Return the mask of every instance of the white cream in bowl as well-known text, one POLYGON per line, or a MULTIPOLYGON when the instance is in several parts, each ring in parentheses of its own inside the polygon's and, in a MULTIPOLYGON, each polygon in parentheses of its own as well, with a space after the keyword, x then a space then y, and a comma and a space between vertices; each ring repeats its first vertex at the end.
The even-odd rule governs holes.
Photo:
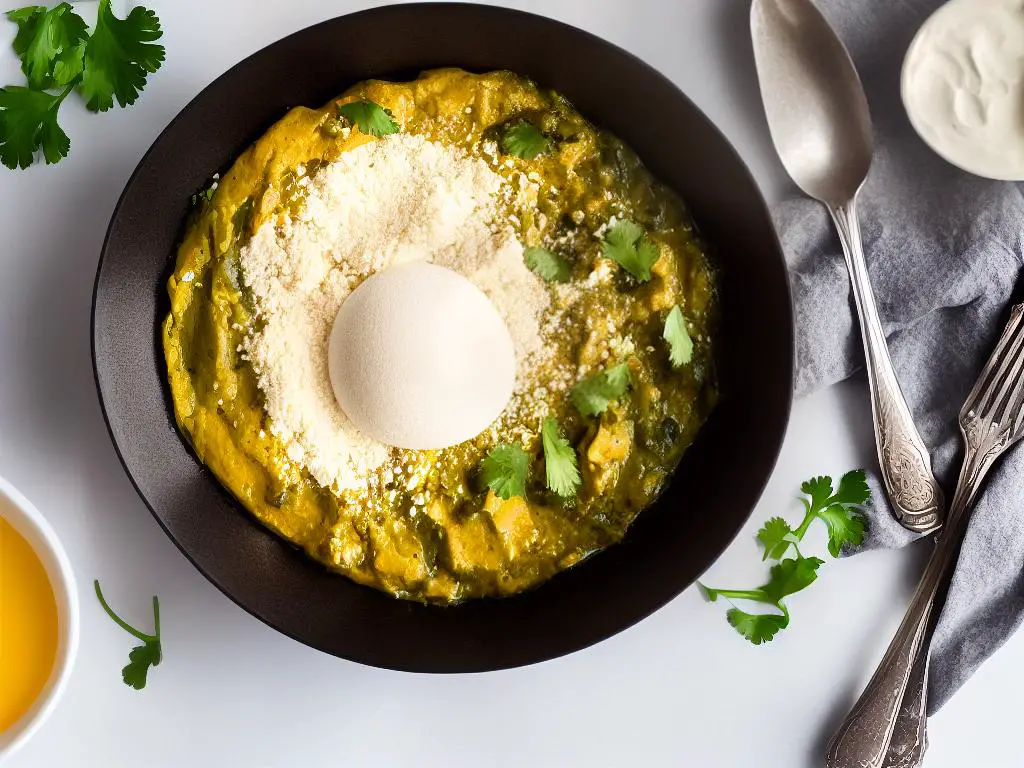
POLYGON ((912 125, 927 144, 947 161, 975 175, 1002 180, 1024 180, 1024 0, 950 0, 930 17, 917 34, 906 55, 902 75, 902 97, 912 125))

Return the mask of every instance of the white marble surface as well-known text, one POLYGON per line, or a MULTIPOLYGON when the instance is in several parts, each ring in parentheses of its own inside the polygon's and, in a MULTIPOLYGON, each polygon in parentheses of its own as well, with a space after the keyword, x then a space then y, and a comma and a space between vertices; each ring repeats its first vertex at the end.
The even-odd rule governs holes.
MULTIPOLYGON (((127 177, 155 136, 194 94, 237 60, 291 31, 369 4, 347 0, 149 0, 165 24, 168 60, 135 108, 93 117, 71 102, 61 115, 74 141, 71 157, 56 167, 0 175, 0 472, 35 502, 60 532, 82 582, 83 622, 81 653, 65 699, 37 738, 9 762, 10 768, 179 768, 289 768, 306 765, 416 766, 663 766, 791 768, 821 765, 822 743, 856 696, 897 624, 921 564, 921 552, 875 553, 827 565, 818 584, 792 600, 793 626, 768 647, 750 647, 727 626, 720 606, 705 605, 693 588, 641 624, 587 651, 530 668, 484 675, 439 677, 385 672, 334 659, 287 640, 241 611, 202 578, 161 533, 121 471, 103 425, 92 380, 89 350, 89 308, 95 265, 108 218, 127 177), (152 592, 162 599, 166 659, 141 694, 124 687, 119 674, 132 640, 103 617, 87 588, 93 576, 102 578, 111 601, 130 616, 145 619, 152 592)), ((576 24, 623 46, 664 71, 733 139, 771 200, 791 192, 772 153, 757 100, 743 0, 525 0, 511 4, 576 24)), ((747 528, 707 575, 714 584, 751 584, 764 573, 752 537, 761 521, 772 514, 798 515, 793 492, 811 474, 836 473, 873 461, 864 384, 855 382, 797 404, 781 462, 747 528)), ((1017 731, 1018 683, 1024 673, 1024 640, 1016 638, 1000 651, 932 722, 928 768, 1021 766, 1024 760, 1017 731)), ((8 46, 13 28, 0 24, 0 77, 14 83, 18 69, 8 46)))

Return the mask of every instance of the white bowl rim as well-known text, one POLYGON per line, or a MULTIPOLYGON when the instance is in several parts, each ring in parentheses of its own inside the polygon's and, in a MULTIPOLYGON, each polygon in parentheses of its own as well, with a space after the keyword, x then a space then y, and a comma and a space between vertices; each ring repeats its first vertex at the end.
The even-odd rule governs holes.
POLYGON ((0 762, 10 757, 44 724, 65 691, 78 651, 80 628, 79 601, 76 581, 67 555, 55 532, 36 507, 8 481, 0 475, 0 511, 14 510, 14 515, 5 514, 4 519, 29 541, 40 558, 50 580, 58 608, 60 636, 54 666, 42 693, 28 711, 6 731, 0 734, 0 762))
POLYGON ((930 149, 948 163, 961 170, 978 177, 998 181, 1018 182, 1024 180, 1024 176, 1017 174, 991 174, 978 169, 969 167, 942 149, 933 144, 927 137, 917 118, 915 111, 910 106, 908 95, 908 87, 910 78, 909 69, 909 61, 924 32, 932 22, 934 18, 955 0, 946 0, 928 16, 915 34, 904 56, 901 68, 900 79, 900 97, 905 112, 915 132, 930 149))

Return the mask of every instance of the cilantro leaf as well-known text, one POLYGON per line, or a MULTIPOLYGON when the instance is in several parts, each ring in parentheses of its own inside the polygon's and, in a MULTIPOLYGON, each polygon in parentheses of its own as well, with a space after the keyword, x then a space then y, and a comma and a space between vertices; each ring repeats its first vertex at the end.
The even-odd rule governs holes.
POLYGON ((801 486, 801 491, 810 497, 810 501, 804 500, 804 504, 808 507, 809 511, 813 512, 824 508, 827 504, 832 495, 833 490, 832 483, 832 478, 827 476, 819 476, 805 482, 801 486))
POLYGON ((545 460, 546 479, 548 488, 563 497, 570 497, 575 495, 577 487, 582 483, 575 451, 566 439, 562 436, 558 423, 552 418, 546 418, 542 425, 542 441, 545 460))
POLYGON ((122 107, 134 104, 146 84, 148 74, 158 71, 165 57, 165 47, 154 42, 162 36, 159 18, 152 10, 139 6, 135 7, 125 19, 118 19, 112 12, 109 0, 100 0, 95 28, 85 47, 83 72, 79 90, 90 111, 105 111, 113 107, 114 99, 122 107))
POLYGON ((669 343, 669 356, 673 368, 678 368, 692 360, 693 348, 693 343, 686 326, 685 319, 680 308, 677 304, 670 312, 666 320, 663 332, 663 338, 669 343))
POLYGON ((526 266, 546 281, 562 283, 569 281, 571 269, 569 264, 564 258, 545 249, 536 247, 530 247, 524 253, 524 259, 526 266))
POLYGON ((757 538, 765 546, 763 560, 771 559, 780 560, 788 549, 791 543, 791 537, 793 531, 789 524, 781 517, 775 517, 768 520, 758 533, 757 538))
POLYGON ((149 668, 159 665, 162 660, 160 641, 156 641, 148 641, 132 649, 129 654, 129 663, 122 669, 122 676, 124 683, 136 690, 145 689, 149 668))
POLYGON ((87 24, 66 1, 51 9, 40 6, 32 6, 9 12, 7 18, 18 25, 18 31, 12 46, 21 59, 22 68, 31 88, 38 90, 67 85, 82 72, 85 42, 88 37, 87 24))
POLYGON ((125 631, 140 640, 142 644, 135 647, 129 652, 129 662, 122 670, 122 678, 125 684, 137 690, 141 690, 146 686, 149 669, 160 664, 162 660, 162 650, 159 599, 153 596, 154 635, 146 634, 128 624, 115 613, 104 598, 98 580, 94 580, 94 590, 102 608, 111 619, 125 631))
POLYGON ((11 169, 28 167, 34 162, 36 152, 41 150, 47 163, 52 165, 68 155, 70 148, 70 139, 59 125, 57 119, 60 106, 69 90, 56 95, 20 86, 10 86, 0 89, 0 162, 11 169))
POLYGON ((758 645, 771 641, 778 632, 788 626, 789 616, 785 614, 751 614, 736 608, 731 608, 726 614, 727 620, 740 634, 754 645, 758 645))
POLYGON ((356 126, 361 132, 367 135, 378 137, 394 134, 399 131, 400 127, 393 117, 390 111, 371 101, 354 101, 338 107, 336 112, 351 124, 356 126))
POLYGON ((585 416, 596 416, 604 412, 612 402, 621 397, 626 391, 630 385, 630 370, 627 363, 623 363, 594 374, 580 382, 574 387, 570 394, 570 400, 580 413, 585 416))
POLYGON ((524 119, 520 119, 507 129, 501 141, 504 152, 520 158, 530 160, 535 158, 549 149, 550 141, 535 125, 524 119))
POLYGON ((838 489, 830 500, 832 504, 853 505, 863 505, 870 499, 870 491, 866 481, 864 470, 855 470, 844 474, 840 480, 838 489))
POLYGON ((17 32, 12 44, 12 48, 21 59, 22 69, 26 76, 30 78, 30 68, 26 57, 37 36, 40 24, 48 11, 47 6, 28 6, 6 12, 6 18, 17 26, 17 32))
POLYGON ((818 513, 818 517, 826 524, 829 534, 828 550, 833 557, 838 557, 844 545, 859 546, 863 541, 866 528, 866 519, 862 512, 856 509, 849 509, 839 504, 834 504, 818 513))
POLYGON ((500 444, 490 451, 481 464, 481 475, 483 482, 501 498, 506 500, 515 496, 526 498, 526 482, 529 466, 529 458, 519 443, 500 444))
POLYGON ((768 602, 778 605, 783 599, 804 589, 816 580, 818 568, 825 562, 817 557, 804 558, 799 556, 795 558, 789 558, 781 561, 772 567, 770 581, 761 588, 768 602))
POLYGON ((603 256, 614 261, 640 282, 650 281, 652 267, 659 257, 658 248, 646 239, 643 228, 631 220, 620 220, 610 227, 602 244, 603 256))

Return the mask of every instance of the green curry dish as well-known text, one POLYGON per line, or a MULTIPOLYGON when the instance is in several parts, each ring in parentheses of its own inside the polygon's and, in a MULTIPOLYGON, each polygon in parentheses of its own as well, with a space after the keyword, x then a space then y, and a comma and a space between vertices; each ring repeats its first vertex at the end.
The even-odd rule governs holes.
POLYGON ((390 111, 373 102, 364 100, 351 102, 338 106, 337 111, 339 116, 365 134, 376 137, 382 137, 396 133, 401 129, 390 111))
POLYGON ((520 119, 508 127, 502 139, 502 147, 505 152, 521 159, 532 160, 549 150, 551 142, 537 126, 525 119, 520 119))
POLYGON ((586 120, 564 98, 508 71, 477 74, 442 68, 408 82, 367 81, 317 109, 296 108, 268 130, 221 178, 215 194, 191 212, 168 286, 171 308, 161 332, 175 419, 195 454, 258 521, 336 573, 399 598, 440 604, 511 595, 536 586, 621 540, 639 513, 655 501, 716 404, 714 355, 718 310, 716 271, 681 199, 654 179, 630 148, 586 120), (422 140, 457 148, 501 176, 495 222, 522 244, 542 245, 566 265, 525 250, 517 255, 533 270, 523 270, 551 300, 540 317, 545 362, 518 371, 515 402, 483 433, 458 445, 431 451, 385 449, 386 463, 367 470, 365 487, 340 490, 323 486, 272 430, 258 376, 240 348, 261 321, 240 270, 240 254, 259 230, 294 215, 303 203, 299 175, 316 184, 319 172, 372 141, 374 151, 387 152, 387 143, 422 140), (621 269, 626 286, 604 260, 598 223, 628 217, 640 233, 621 242, 650 274, 643 282, 621 269), (401 134, 379 138, 341 124, 336 106, 358 101, 390 109, 401 134), (662 336, 668 312, 683 306, 693 345, 691 366, 673 371, 662 336), (504 152, 502 137, 525 116, 546 144, 525 166, 504 152), (645 243, 658 246, 654 261, 645 243))
POLYGON ((639 282, 648 282, 652 275, 651 269, 659 257, 658 248, 647 238, 643 227, 630 220, 620 220, 610 226, 602 244, 603 255, 615 262, 639 282))
POLYGON ((605 412, 610 405, 625 394, 630 385, 630 371, 627 363, 623 363, 595 373, 575 386, 571 392, 570 397, 573 404, 580 413, 585 416, 597 416, 605 412))

